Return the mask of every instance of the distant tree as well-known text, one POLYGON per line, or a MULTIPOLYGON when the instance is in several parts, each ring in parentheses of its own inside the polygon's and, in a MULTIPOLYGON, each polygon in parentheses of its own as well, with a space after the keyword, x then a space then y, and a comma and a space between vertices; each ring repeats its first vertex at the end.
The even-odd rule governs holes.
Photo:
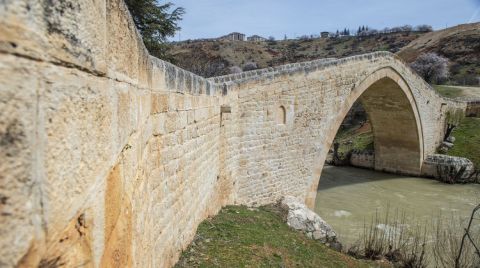
POLYGON ((277 44, 277 40, 276 42, 275 37, 271 36, 269 36, 269 38, 267 40, 267 44, 270 45, 275 45, 277 44))
POLYGON ((406 32, 411 32, 413 29, 414 28, 410 25, 403 25, 405 26, 401 26, 401 31, 406 32))
POLYGON ((424 24, 422 25, 418 25, 414 28, 416 32, 417 31, 424 32, 429 32, 433 31, 433 30, 432 26, 424 24))
POLYGON ((258 69, 258 67, 256 63, 254 62, 248 62, 244 64, 243 67, 243 71, 248 71, 258 69))
POLYGON ((287 40, 288 39, 286 33, 284 36, 284 40, 287 40))
POLYGON ((374 35, 378 34, 378 30, 374 29, 369 29, 369 30, 365 32, 365 35, 374 35))
POLYGON ((435 53, 426 53, 420 55, 410 66, 421 76, 422 76, 425 81, 429 83, 435 82, 439 82, 441 80, 448 78, 449 74, 448 67, 448 59, 445 58, 435 53))
POLYGON ((167 43, 167 37, 173 37, 180 28, 178 24, 185 12, 184 8, 180 7, 175 8, 170 12, 174 5, 169 2, 159 5, 157 0, 125 0, 134 22, 137 28, 142 36, 144 43, 150 54, 156 57, 168 60, 174 59, 168 54, 169 47, 167 43))

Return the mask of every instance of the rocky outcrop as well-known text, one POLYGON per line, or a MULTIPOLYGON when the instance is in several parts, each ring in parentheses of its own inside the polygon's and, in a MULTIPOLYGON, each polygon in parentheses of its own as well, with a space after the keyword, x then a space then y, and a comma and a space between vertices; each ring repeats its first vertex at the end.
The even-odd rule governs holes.
POLYGON ((469 159, 465 158, 445 155, 439 154, 434 154, 426 157, 423 166, 422 173, 424 176, 433 177, 440 180, 453 183, 458 182, 464 181, 469 179, 474 171, 474 165, 469 159))
POLYGON ((298 199, 292 196, 286 196, 282 198, 280 205, 283 209, 288 212, 287 217, 287 224, 294 229, 302 232, 306 234, 309 238, 323 242, 331 242, 336 241, 336 234, 332 227, 325 222, 320 216, 311 210, 307 208, 307 206, 298 199))

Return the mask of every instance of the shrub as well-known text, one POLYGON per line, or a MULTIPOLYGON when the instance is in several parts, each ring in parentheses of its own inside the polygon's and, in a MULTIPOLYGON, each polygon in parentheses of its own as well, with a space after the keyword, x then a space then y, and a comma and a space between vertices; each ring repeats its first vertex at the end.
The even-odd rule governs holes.
POLYGON ((238 66, 233 66, 229 68, 231 74, 240 73, 242 72, 242 69, 238 66))
POLYGON ((442 80, 448 78, 449 74, 448 67, 448 59, 445 58, 434 53, 427 53, 425 54, 421 54, 411 65, 412 69, 414 69, 427 83, 438 82, 442 80))
POLYGON ((248 71, 258 69, 257 64, 254 62, 248 62, 244 64, 243 67, 243 71, 248 71))

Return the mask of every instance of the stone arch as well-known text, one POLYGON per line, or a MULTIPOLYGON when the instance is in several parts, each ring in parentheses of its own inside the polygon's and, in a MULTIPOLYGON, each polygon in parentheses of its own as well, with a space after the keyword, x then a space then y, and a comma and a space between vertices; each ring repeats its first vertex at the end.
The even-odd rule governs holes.
POLYGON ((374 72, 355 86, 343 102, 340 110, 333 120, 330 130, 323 139, 323 146, 316 158, 305 202, 309 207, 314 208, 317 190, 321 174, 328 151, 343 120, 355 102, 359 99, 365 107, 373 128, 375 147, 375 169, 384 171, 414 175, 420 175, 424 156, 423 130, 415 97, 407 83, 397 71, 389 67, 384 67, 374 72))

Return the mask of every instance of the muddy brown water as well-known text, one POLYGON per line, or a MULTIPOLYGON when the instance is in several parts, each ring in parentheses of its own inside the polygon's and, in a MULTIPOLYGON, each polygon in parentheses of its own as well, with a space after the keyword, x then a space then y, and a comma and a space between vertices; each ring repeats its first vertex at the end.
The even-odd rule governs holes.
POLYGON ((348 246, 356 242, 364 230, 365 222, 369 223, 376 212, 381 217, 385 215, 387 208, 391 212, 398 211, 405 213, 407 222, 418 224, 431 224, 432 219, 449 215, 465 218, 469 217, 474 206, 480 203, 480 185, 476 184, 456 185, 448 185, 430 179, 388 174, 374 171, 349 167, 340 167, 326 166, 322 173, 317 194, 315 210, 324 220, 332 226, 339 236, 339 240, 348 246))

